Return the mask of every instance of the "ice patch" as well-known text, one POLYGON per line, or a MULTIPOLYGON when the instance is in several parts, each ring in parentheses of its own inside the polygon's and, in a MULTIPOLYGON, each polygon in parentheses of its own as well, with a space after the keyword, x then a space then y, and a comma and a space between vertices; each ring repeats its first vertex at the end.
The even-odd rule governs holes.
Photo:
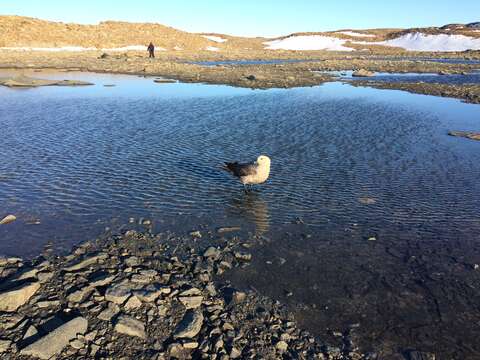
POLYGON ((222 43, 227 41, 227 39, 222 38, 218 36, 208 35, 203 35, 201 36, 207 39, 218 43, 222 43))
POLYGON ((286 38, 265 42, 262 44, 266 45, 266 49, 279 50, 279 49, 286 50, 319 50, 342 51, 352 51, 355 49, 345 47, 346 40, 333 37, 318 35, 304 35, 300 36, 293 36, 286 38))
POLYGON ((375 35, 370 34, 366 34, 350 31, 338 31, 335 33, 342 34, 354 37, 375 37, 375 35))
POLYGON ((219 51, 219 48, 210 46, 209 46, 205 48, 205 50, 210 51, 219 51))
POLYGON ((409 33, 397 38, 380 42, 353 42, 359 44, 382 45, 396 47, 400 47, 410 51, 422 51, 443 52, 473 50, 480 50, 480 39, 461 35, 449 35, 443 34, 431 35, 415 32, 417 33, 409 33))

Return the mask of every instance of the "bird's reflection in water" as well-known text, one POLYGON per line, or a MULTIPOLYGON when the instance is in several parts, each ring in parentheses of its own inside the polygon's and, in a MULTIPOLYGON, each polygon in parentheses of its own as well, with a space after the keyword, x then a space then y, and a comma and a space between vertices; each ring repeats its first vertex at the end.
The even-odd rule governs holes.
POLYGON ((250 222, 255 223, 255 235, 261 235, 269 231, 270 223, 270 218, 268 205, 266 201, 262 199, 262 194, 254 191, 243 193, 238 197, 232 199, 233 208, 237 216, 239 216, 250 222))

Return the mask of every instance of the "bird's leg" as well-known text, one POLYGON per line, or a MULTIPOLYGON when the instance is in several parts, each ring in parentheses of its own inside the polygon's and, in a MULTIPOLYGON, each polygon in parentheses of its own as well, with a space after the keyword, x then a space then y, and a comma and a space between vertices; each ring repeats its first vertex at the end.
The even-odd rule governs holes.
POLYGON ((246 195, 248 193, 248 189, 246 184, 242 184, 244 185, 244 191, 246 195))

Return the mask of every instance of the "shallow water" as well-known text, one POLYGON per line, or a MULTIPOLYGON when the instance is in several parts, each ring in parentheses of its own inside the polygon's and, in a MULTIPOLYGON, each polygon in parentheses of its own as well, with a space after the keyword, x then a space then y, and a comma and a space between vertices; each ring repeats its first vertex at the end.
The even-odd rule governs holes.
POLYGON ((254 264, 232 276, 236 284, 254 287, 291 305, 305 326, 322 337, 326 328, 341 329, 353 322, 360 322, 370 344, 387 349, 412 346, 429 348, 440 341, 459 359, 479 351, 472 326, 480 322, 479 301, 480 274, 472 270, 473 264, 480 263, 480 181, 479 142, 446 136, 449 130, 480 130, 480 107, 455 100, 332 83, 310 88, 255 90, 200 84, 155 84, 152 78, 78 73, 25 72, 37 77, 87 80, 97 85, 86 87, 47 87, 31 89, 0 88, 0 154, 0 215, 16 214, 18 221, 0 228, 0 254, 34 256, 49 242, 59 251, 65 251, 77 242, 96 237, 104 228, 150 218, 157 229, 185 233, 198 228, 240 225, 245 233, 251 233, 255 248, 254 264), (250 160, 262 152, 272 157, 272 174, 267 184, 247 195, 240 184, 218 168, 224 160, 250 160), (458 309, 459 314, 454 325, 448 322, 458 309), (436 273, 444 274, 446 281, 438 282, 436 273), (436 282, 425 290, 426 285, 433 277, 436 282), (294 292, 292 297, 285 297, 285 290, 294 292), (275 263, 283 257, 286 266, 275 263))
POLYGON ((415 83, 420 82, 429 83, 452 84, 458 85, 465 84, 480 84, 480 71, 476 70, 465 74, 450 74, 444 75, 429 73, 396 73, 376 72, 374 76, 368 77, 353 77, 352 75, 353 71, 331 71, 326 73, 338 76, 342 79, 347 79, 357 81, 372 80, 380 82, 387 82, 394 83, 398 82, 415 83))

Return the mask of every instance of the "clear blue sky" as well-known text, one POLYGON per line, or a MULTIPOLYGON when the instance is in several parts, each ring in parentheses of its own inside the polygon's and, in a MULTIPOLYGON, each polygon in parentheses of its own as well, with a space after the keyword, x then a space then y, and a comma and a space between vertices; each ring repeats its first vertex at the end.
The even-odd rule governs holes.
POLYGON ((190 32, 215 32, 248 36, 274 36, 303 31, 316 31, 337 30, 342 28, 417 27, 442 25, 447 23, 480 21, 480 0, 342 0, 338 1, 330 0, 136 0, 132 1, 124 0, 0 0, 0 15, 22 15, 57 21, 95 24, 103 20, 120 20, 136 22, 157 22, 190 32))

